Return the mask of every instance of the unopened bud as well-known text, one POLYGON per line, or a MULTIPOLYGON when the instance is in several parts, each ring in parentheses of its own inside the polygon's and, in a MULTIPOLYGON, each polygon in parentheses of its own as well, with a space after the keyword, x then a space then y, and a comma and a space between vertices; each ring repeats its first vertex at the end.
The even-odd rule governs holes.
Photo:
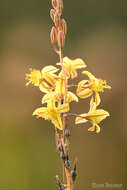
POLYGON ((56 0, 58 1, 57 10, 58 14, 61 15, 62 14, 63 6, 63 0, 56 0))
POLYGON ((55 27, 53 26, 51 30, 50 36, 51 42, 54 46, 57 42, 57 31, 55 27))
POLYGON ((52 0, 52 5, 56 10, 57 6, 57 0, 52 0))
POLYGON ((52 9, 50 11, 50 16, 54 23, 54 21, 55 11, 56 10, 52 9))
POLYGON ((63 31, 59 31, 58 34, 58 45, 61 50, 64 46, 65 39, 65 35, 64 35, 63 31))
POLYGON ((66 36, 67 30, 67 25, 65 19, 62 19, 61 22, 61 26, 62 30, 66 36))
POLYGON ((74 169, 71 173, 71 175, 73 183, 75 182, 77 175, 76 169, 75 171, 74 169))
POLYGON ((54 19, 54 21, 56 28, 59 26, 60 19, 58 14, 59 13, 55 12, 54 19))

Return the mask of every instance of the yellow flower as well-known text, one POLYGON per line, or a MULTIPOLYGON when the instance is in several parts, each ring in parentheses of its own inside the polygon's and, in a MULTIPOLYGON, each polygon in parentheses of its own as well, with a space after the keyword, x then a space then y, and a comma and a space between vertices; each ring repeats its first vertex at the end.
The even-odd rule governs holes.
POLYGON ((80 116, 76 117, 75 123, 78 124, 82 123, 86 123, 88 120, 91 124, 92 122, 92 127, 89 128, 88 131, 95 131, 96 128, 96 133, 99 133, 100 131, 100 126, 98 124, 108 116, 109 116, 109 113, 106 111, 102 109, 96 109, 96 104, 93 100, 93 96, 90 103, 90 109, 88 113, 81 114, 80 116))
POLYGON ((39 86, 40 81, 41 77, 41 72, 39 70, 31 69, 30 70, 30 74, 26 74, 26 80, 28 80, 28 82, 26 84, 27 87, 31 82, 34 86, 39 86))
MULTIPOLYGON (((65 93, 65 87, 64 80, 60 79, 56 82, 56 86, 55 89, 52 93, 48 93, 43 96, 42 100, 42 104, 48 102, 50 100, 51 96, 53 97, 55 101, 61 103, 61 101, 63 101, 65 93)), ((73 93, 69 91, 68 90, 67 95, 66 102, 69 103, 73 101, 79 102, 78 101, 78 97, 73 93)))
POLYGON ((35 85, 35 86, 39 86, 40 90, 45 93, 47 93, 51 91, 55 88, 55 84, 58 78, 59 77, 55 74, 54 73, 58 71, 58 70, 60 70, 55 67, 51 65, 47 66, 45 66, 41 71, 33 69, 30 69, 30 74, 26 74, 26 80, 29 80, 27 84, 25 85, 29 85, 31 83, 35 85))
MULTIPOLYGON (((85 68, 86 66, 86 65, 83 60, 79 58, 72 60, 67 57, 64 57, 63 59, 63 63, 65 70, 67 78, 70 78, 71 76, 72 79, 76 77, 77 77, 77 69, 85 68)), ((60 76, 63 77, 63 71, 61 71, 60 76)), ((61 65, 61 63, 57 63, 57 65, 61 65)))
POLYGON ((81 98, 86 98, 90 96, 94 93, 95 93, 95 99, 96 105, 99 105, 101 100, 100 101, 100 96, 98 92, 103 92, 104 90, 104 88, 106 88, 110 89, 111 87, 107 85, 105 80, 99 79, 94 77, 91 73, 87 71, 83 71, 82 73, 88 76, 89 80, 83 80, 80 82, 79 82, 77 90, 77 95, 81 98))
POLYGON ((55 73, 60 69, 58 69, 55 67, 51 65, 47 66, 46 66, 41 70, 42 76, 48 83, 54 86, 55 83, 58 78, 59 77, 55 74, 53 73, 55 73))
POLYGON ((43 118, 47 120, 51 120, 51 121, 54 125, 54 126, 60 130, 63 130, 64 128, 61 118, 61 113, 64 113, 69 111, 69 104, 63 104, 57 107, 56 108, 55 101, 52 96, 52 99, 50 96, 50 100, 48 102, 47 107, 43 107, 36 109, 33 113, 33 115, 35 115, 41 118, 43 118))
POLYGON ((42 76, 42 77, 39 87, 42 92, 47 93, 51 92, 55 87, 55 84, 58 78, 59 77, 55 74, 53 73, 55 73, 60 69, 58 69, 55 67, 51 65, 47 66, 46 66, 41 70, 42 76))

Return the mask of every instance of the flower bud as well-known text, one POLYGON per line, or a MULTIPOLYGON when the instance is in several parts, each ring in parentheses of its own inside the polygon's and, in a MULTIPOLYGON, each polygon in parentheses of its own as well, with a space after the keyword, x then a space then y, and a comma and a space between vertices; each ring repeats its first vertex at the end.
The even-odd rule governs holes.
POLYGON ((60 19, 58 14, 59 13, 55 12, 54 19, 54 21, 56 28, 59 26, 60 19))
POLYGON ((56 10, 52 9, 50 11, 50 16, 54 23, 54 21, 55 11, 56 10))
POLYGON ((58 45, 61 50, 64 46, 65 39, 65 35, 64 35, 63 31, 59 31, 58 34, 58 45))
POLYGON ((57 42, 57 31, 55 27, 53 26, 51 30, 50 36, 51 42, 54 46, 57 42))
POLYGON ((66 36, 67 30, 67 25, 65 19, 62 19, 61 22, 61 26, 62 30, 66 36))
POLYGON ((57 0, 52 0, 52 5, 56 10, 57 6, 57 0))
POLYGON ((61 15, 62 14, 63 6, 63 0, 56 0, 58 1, 57 10, 58 14, 61 15))

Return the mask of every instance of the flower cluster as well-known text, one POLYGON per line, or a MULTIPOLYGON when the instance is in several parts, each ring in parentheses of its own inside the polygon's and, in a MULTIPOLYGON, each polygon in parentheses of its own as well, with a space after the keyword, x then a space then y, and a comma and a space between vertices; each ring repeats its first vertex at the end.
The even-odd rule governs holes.
MULTIPOLYGON (((33 115, 37 116, 37 118, 43 118, 47 120, 51 120, 51 121, 54 125, 54 126, 60 130, 64 130, 64 126, 62 118, 62 114, 67 113, 65 114, 76 115, 75 124, 86 123, 87 121, 91 123, 93 125, 87 130, 92 131, 96 131, 96 133, 100 133, 100 128, 98 124, 110 114, 106 111, 102 109, 98 109, 97 106, 98 107, 101 101, 99 93, 103 92, 105 87, 110 89, 111 87, 106 84, 106 81, 97 78, 92 74, 89 72, 85 70, 81 73, 84 75, 89 78, 86 80, 87 79, 80 81, 77 85, 73 85, 76 87, 76 92, 75 94, 69 90, 69 86, 71 86, 72 85, 68 83, 73 79, 79 76, 77 70, 80 69, 85 69, 86 65, 84 61, 83 60, 79 58, 72 60, 67 57, 63 58, 64 71, 66 75, 66 79, 67 89, 66 88, 64 80, 64 74, 62 69, 51 65, 47 66, 46 66, 40 71, 41 70, 30 69, 30 74, 26 74, 26 78, 28 81, 26 85, 28 85, 31 83, 35 86, 39 87, 40 91, 44 93, 43 97, 42 98, 42 104, 46 104, 47 105, 36 109, 33 113, 33 115), (70 110, 70 106, 69 106, 72 101, 78 102, 80 97, 81 98, 85 98, 83 99, 90 97, 91 95, 90 105, 90 109, 88 113, 84 113, 80 115, 78 115, 75 113, 71 113, 70 110), (66 92, 66 101, 64 101, 65 94, 66 92)), ((57 63, 56 65, 60 65, 61 67, 61 63, 57 63)))

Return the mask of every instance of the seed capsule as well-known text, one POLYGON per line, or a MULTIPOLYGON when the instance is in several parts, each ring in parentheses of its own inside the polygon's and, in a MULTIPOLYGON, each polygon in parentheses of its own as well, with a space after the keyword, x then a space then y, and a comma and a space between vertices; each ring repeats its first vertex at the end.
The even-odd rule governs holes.
POLYGON ((77 175, 76 169, 75 171, 74 169, 71 173, 72 181, 75 182, 77 175))
POLYGON ((61 50, 64 46, 65 39, 65 35, 64 35, 63 31, 59 31, 58 34, 58 45, 61 50))
POLYGON ((74 167, 74 168, 71 173, 71 175, 73 183, 75 182, 77 176, 76 165, 76 163, 74 167))
POLYGON ((65 135, 68 139, 70 136, 70 131, 67 127, 65 130, 65 135))
POLYGON ((71 162, 68 160, 66 160, 64 166, 65 164, 65 167, 69 170, 71 170, 71 162))
POLYGON ((60 154, 60 156, 63 160, 64 162, 67 158, 67 156, 64 152, 63 150, 60 154))

